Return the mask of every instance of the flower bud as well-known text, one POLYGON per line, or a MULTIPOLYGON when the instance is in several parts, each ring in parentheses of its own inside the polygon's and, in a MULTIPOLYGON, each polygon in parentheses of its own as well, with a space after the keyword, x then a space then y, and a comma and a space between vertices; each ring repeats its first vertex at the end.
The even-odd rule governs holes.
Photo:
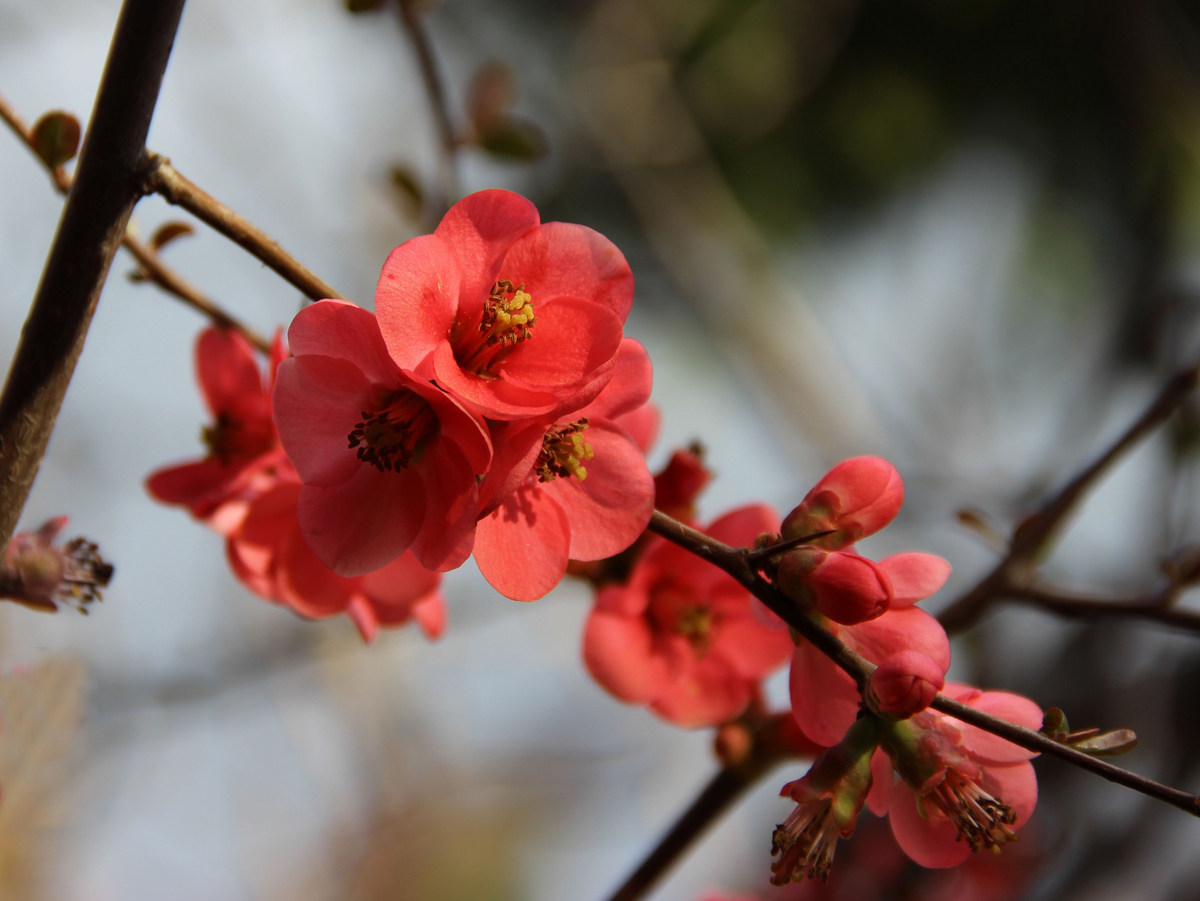
POLYGON ((782 533, 784 541, 831 529, 838 533, 819 540, 821 545, 833 549, 841 548, 881 529, 895 517, 903 502, 903 483, 894 466, 880 457, 862 456, 846 460, 831 469, 810 491, 801 503, 783 520, 782 533))
POLYGON ((872 674, 868 683, 865 700, 869 708, 881 714, 900 719, 905 719, 922 710, 926 709, 944 685, 945 670, 926 654, 912 650, 898 652, 884 660, 872 674))
POLYGON ((891 607, 892 591, 888 576, 878 564, 869 559, 848 551, 827 551, 820 548, 805 546, 788 552, 781 558, 777 573, 777 586, 793 600, 816 608, 821 614, 836 622, 851 625, 877 618, 891 607))

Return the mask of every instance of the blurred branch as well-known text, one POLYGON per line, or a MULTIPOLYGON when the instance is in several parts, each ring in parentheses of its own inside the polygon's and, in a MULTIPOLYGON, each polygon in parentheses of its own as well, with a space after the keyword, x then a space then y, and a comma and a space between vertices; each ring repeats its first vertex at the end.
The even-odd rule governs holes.
POLYGON ((0 398, 0 515, 0 547, 8 544, 31 488, 80 353, 109 268, 136 202, 142 195, 142 169, 145 140, 185 0, 126 0, 121 10, 72 187, 0 398))
MULTIPOLYGON (((650 530, 724 570, 750 591, 793 630, 811 643, 851 677, 862 690, 876 666, 849 649, 835 636, 825 630, 799 609, 797 605, 762 577, 747 560, 748 550, 732 548, 655 510, 649 526, 650 530)), ((1006 739, 1028 750, 1053 756, 1109 780, 1176 807, 1194 816, 1200 817, 1200 797, 1159 783, 1057 742, 1042 734, 995 717, 939 694, 930 706, 934 709, 1006 739)))
POLYGON ((446 210, 459 195, 457 164, 458 141, 450 115, 446 94, 428 34, 415 0, 396 0, 402 23, 414 47, 423 84, 437 128, 440 143, 439 166, 442 182, 441 210, 446 210))
POLYGON ((1140 417, 1107 449, 1055 494, 1045 501, 1040 510, 1021 522, 1015 530, 1007 553, 990 573, 973 588, 942 611, 938 619, 949 633, 965 629, 978 619, 992 603, 1005 598, 1026 594, 1032 584, 1037 564, 1045 555, 1069 516, 1092 488, 1117 460, 1160 425, 1179 408, 1200 383, 1200 361, 1196 361, 1172 376, 1140 417))
POLYGON ((151 153, 144 175, 147 190, 159 194, 170 203, 179 205, 261 261, 311 300, 346 298, 311 272, 260 229, 200 188, 176 170, 166 157, 151 153))
MULTIPOLYGON (((195 309, 220 327, 234 329, 265 354, 269 352, 269 341, 227 312, 163 263, 156 249, 134 237, 131 229, 127 227, 120 244, 139 262, 141 276, 195 309)), ((37 157, 32 131, 4 98, 0 96, 0 117, 37 157)), ((72 179, 62 165, 47 168, 59 192, 65 196, 71 189, 72 179)))
POLYGON ((1037 581, 1036 583, 1011 589, 1006 596, 1007 600, 1067 618, 1120 617, 1150 621, 1200 634, 1200 613, 1176 608, 1170 605, 1177 593, 1177 586, 1170 586, 1162 591, 1148 596, 1128 598, 1104 598, 1070 593, 1037 581))

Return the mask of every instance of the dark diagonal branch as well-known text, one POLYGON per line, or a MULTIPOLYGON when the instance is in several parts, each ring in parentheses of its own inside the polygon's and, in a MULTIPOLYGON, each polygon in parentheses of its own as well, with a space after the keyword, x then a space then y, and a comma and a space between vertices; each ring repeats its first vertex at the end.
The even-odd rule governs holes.
POLYGON ((36 475, 113 258, 136 200, 142 195, 142 171, 145 140, 185 0, 126 0, 122 7, 74 180, 0 399, 0 547, 8 544, 36 475))

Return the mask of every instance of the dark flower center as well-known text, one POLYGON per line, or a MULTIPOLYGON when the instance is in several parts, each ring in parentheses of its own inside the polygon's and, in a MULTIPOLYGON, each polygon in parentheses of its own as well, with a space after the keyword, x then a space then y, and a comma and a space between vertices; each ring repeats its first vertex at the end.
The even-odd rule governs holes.
POLYGON ((551 481, 558 477, 572 476, 583 482, 587 476, 587 469, 583 464, 594 457, 593 447, 583 440, 582 433, 588 428, 588 420, 584 418, 563 426, 557 426, 548 430, 543 438, 542 447, 535 465, 538 480, 543 483, 551 481))
POLYGON ((379 409, 361 411, 362 418, 347 436, 349 449, 357 449, 357 458, 381 471, 400 471, 417 462, 430 441, 438 433, 438 420, 429 403, 414 391, 401 390, 386 396, 379 409))

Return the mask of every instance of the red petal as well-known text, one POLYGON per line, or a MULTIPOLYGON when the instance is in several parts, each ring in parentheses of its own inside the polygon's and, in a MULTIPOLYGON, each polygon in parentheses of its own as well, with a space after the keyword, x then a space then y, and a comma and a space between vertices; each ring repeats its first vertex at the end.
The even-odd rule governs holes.
POLYGON ((789 678, 792 710, 797 723, 808 738, 824 747, 838 744, 857 716, 859 697, 852 679, 805 640, 797 645, 793 656, 789 678))
POLYGON ((616 357, 611 379, 597 397, 584 408, 573 414, 573 418, 586 417, 611 419, 642 409, 650 397, 653 378, 653 368, 648 354, 643 346, 633 339, 623 338, 616 357))
POLYGON ((892 604, 893 608, 907 606, 930 597, 942 588, 951 573, 950 563, 937 555, 918 552, 894 554, 878 562, 891 581, 894 598, 892 604))
POLYGON ((374 314, 353 304, 337 300, 322 300, 303 309, 294 318, 289 329, 289 344, 295 356, 316 355, 332 357, 349 362, 362 373, 367 381, 378 384, 389 384, 397 379, 397 366, 389 355, 380 332, 379 324, 374 314))
POLYGON ((478 511, 478 498, 475 471, 462 455, 457 445, 443 438, 427 451, 426 459, 418 467, 425 489, 424 525, 412 545, 412 551, 422 566, 440 572, 456 568, 471 554, 478 511))
POLYGON ((248 400, 254 397, 259 404, 265 390, 253 347, 237 331, 208 328, 203 331, 197 340, 196 351, 197 376, 209 410, 215 414, 237 410, 245 406, 248 400))
POLYGON ((478 522, 474 550, 476 562, 487 581, 498 591, 510 599, 528 601, 542 597, 559 583, 566 571, 569 527, 565 516, 556 504, 540 493, 522 486, 493 512, 478 522))
POLYGON ((485 190, 467 196, 450 208, 435 231, 438 237, 444 240, 456 258, 462 276, 459 309, 483 303, 489 294, 492 284, 500 277, 511 278, 515 276, 498 273, 501 259, 519 237, 538 226, 540 219, 536 208, 531 202, 517 194, 502 190, 485 190))
POLYGON ((932 868, 944 868, 954 866, 966 860, 972 854, 966 842, 957 841, 957 830, 950 820, 939 812, 931 812, 929 820, 922 818, 917 807, 917 799, 913 790, 901 780, 896 780, 888 813, 894 837, 904 853, 921 866, 932 868))
MULTIPOLYGON (((445 239, 435 234, 412 239, 391 252, 385 263, 376 289, 375 306, 383 339, 397 365, 411 371, 420 371, 437 346, 448 343, 453 321, 458 312, 461 278, 458 261, 445 239)), ((486 294, 479 298, 480 307, 486 298, 486 294)))
POLYGON ((655 653, 655 637, 646 620, 640 617, 627 617, 608 613, 601 610, 593 610, 586 622, 583 641, 583 659, 591 675, 609 692, 621 700, 632 703, 647 703, 659 694, 668 677, 668 668, 665 660, 655 653))
POLYGON ((420 476, 410 470, 399 472, 383 472, 361 464, 352 478, 334 487, 304 486, 300 495, 298 512, 301 529, 309 545, 320 560, 340 575, 357 576, 381 568, 407 549, 422 527, 425 513, 425 493, 420 476))
POLYGON ((604 236, 584 226, 552 221, 530 231, 514 243, 501 264, 505 278, 523 281, 537 304, 538 297, 572 296, 598 304, 610 310, 624 323, 632 303, 634 288, 632 271, 621 252, 604 236))
POLYGON ((362 371, 348 361, 331 357, 306 355, 283 361, 279 366, 273 398, 276 421, 283 446, 305 484, 336 485, 352 477, 365 466, 348 445, 347 437, 361 417, 361 412, 374 403, 374 391, 362 371))

